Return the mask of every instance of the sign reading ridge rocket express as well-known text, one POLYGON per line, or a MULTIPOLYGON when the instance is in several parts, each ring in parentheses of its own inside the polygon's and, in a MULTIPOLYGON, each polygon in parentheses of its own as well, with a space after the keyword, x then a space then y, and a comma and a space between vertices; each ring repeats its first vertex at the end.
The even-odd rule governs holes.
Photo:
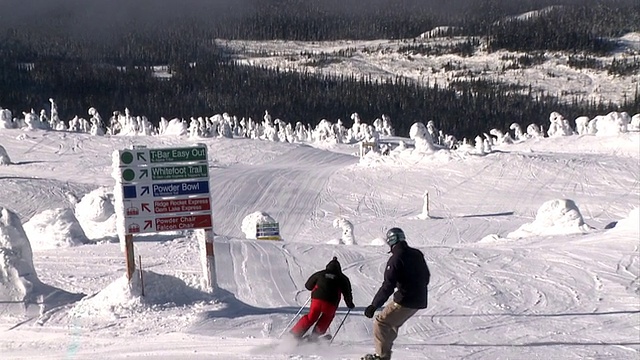
POLYGON ((148 216, 155 214, 180 213, 191 212, 202 212, 211 210, 211 204, 209 196, 205 197, 193 197, 181 199, 157 200, 152 201, 136 200, 129 200, 125 201, 125 217, 148 216))
POLYGON ((174 163, 172 162, 186 162, 207 161, 207 152, 205 147, 200 146, 198 147, 175 148, 165 149, 141 149, 123 150, 119 152, 119 166, 133 166, 145 164, 174 163))

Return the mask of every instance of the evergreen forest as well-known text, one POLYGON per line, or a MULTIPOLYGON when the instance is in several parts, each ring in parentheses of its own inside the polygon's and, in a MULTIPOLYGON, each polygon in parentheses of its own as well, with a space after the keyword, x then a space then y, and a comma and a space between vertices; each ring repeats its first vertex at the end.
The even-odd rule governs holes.
MULTIPOLYGON (((290 123, 317 124, 321 119, 341 120, 349 127, 353 111, 369 124, 383 113, 390 116, 399 135, 406 136, 412 123, 433 120, 437 127, 457 136, 470 138, 491 128, 507 129, 514 121, 526 126, 533 119, 545 120, 555 110, 571 120, 580 115, 594 116, 614 111, 640 112, 640 89, 622 104, 585 102, 577 99, 563 101, 550 95, 533 94, 528 88, 516 88, 497 82, 471 80, 454 82, 446 87, 420 85, 401 77, 385 81, 351 76, 333 76, 249 66, 238 63, 230 53, 216 43, 215 39, 323 41, 330 40, 410 39, 440 25, 457 26, 456 34, 442 34, 488 39, 488 52, 500 49, 529 52, 550 50, 565 51, 576 55, 609 53, 619 46, 612 38, 633 31, 640 32, 640 2, 636 0, 451 0, 445 5, 435 0, 373 0, 366 6, 356 0, 239 0, 235 1, 175 0, 106 1, 90 0, 5 0, 0 7, 0 105, 16 114, 49 108, 49 98, 55 99, 61 119, 68 120, 76 115, 84 116, 89 107, 94 107, 107 119, 113 111, 127 108, 157 124, 160 118, 188 118, 226 112, 232 115, 260 120, 266 109, 274 117, 290 123), (533 20, 505 20, 509 16, 543 8, 548 9, 533 20), (154 75, 154 66, 166 65, 172 77, 159 78, 154 75)), ((640 73, 640 61, 630 64, 616 64, 619 75, 640 73)), ((472 51, 477 44, 470 40, 467 50, 472 51)))

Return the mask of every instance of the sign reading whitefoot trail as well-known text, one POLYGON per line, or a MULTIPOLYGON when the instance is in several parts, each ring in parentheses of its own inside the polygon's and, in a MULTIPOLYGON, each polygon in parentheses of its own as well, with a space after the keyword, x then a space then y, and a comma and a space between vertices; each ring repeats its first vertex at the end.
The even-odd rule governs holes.
POLYGON ((207 149, 203 144, 191 147, 157 149, 139 148, 120 150, 118 154, 120 177, 123 197, 125 228, 126 235, 131 234, 193 229, 204 229, 212 227, 207 149))

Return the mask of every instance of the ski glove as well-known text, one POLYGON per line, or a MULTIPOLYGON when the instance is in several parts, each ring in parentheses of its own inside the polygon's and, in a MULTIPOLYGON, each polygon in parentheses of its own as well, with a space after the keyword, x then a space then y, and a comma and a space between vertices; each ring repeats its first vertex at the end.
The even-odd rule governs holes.
POLYGON ((349 309, 351 309, 355 308, 355 306, 353 302, 349 302, 346 304, 349 309))
POLYGON ((374 314, 376 310, 376 308, 372 305, 370 305, 365 309, 364 314, 367 318, 373 318, 374 314))

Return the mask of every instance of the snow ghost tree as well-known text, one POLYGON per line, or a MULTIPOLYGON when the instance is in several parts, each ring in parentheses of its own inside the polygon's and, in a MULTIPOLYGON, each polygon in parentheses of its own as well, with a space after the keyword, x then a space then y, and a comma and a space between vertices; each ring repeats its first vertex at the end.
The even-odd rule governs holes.
MULTIPOLYGON (((638 114, 636 114, 631 118, 628 129, 630 131, 640 131, 640 113, 638 114)), ((2 126, 0 123, 0 127, 2 126)))
POLYGON ((577 134, 580 135, 588 134, 588 130, 587 127, 589 122, 589 118, 586 116, 581 116, 575 119, 576 129, 577 134))
POLYGON ((89 121, 91 124, 90 134, 96 136, 101 136, 105 134, 104 125, 103 121, 100 115, 97 110, 93 107, 92 107, 88 109, 88 113, 91 117, 89 121))
POLYGON ((567 120, 560 114, 556 112, 552 112, 550 115, 550 126, 546 134, 550 137, 564 136, 568 136, 572 134, 572 130, 567 120))
POLYGON ((381 133, 386 136, 394 136, 395 132, 392 126, 391 119, 388 115, 383 114, 382 117, 382 129, 381 133))
POLYGON ((510 125, 510 129, 514 131, 514 136, 513 138, 517 141, 518 141, 526 139, 526 135, 523 133, 522 129, 518 123, 513 123, 510 125))
POLYGON ((527 133, 529 137, 538 138, 540 137, 544 137, 544 134, 543 129, 535 124, 530 124, 527 128, 527 133))
POLYGON ((40 117, 36 114, 34 110, 32 109, 29 113, 23 112, 24 118, 25 123, 28 129, 31 130, 39 129, 46 130, 50 127, 48 123, 43 123, 40 121, 40 117))
POLYGON ((513 139, 511 137, 509 133, 504 133, 500 130, 495 128, 490 130, 490 134, 496 137, 495 142, 496 145, 505 144, 509 144, 513 143, 513 139))
POLYGON ((336 228, 340 228, 342 231, 340 242, 347 245, 354 245, 356 244, 353 233, 354 228, 352 223, 346 219, 342 217, 334 219, 333 226, 336 228))
POLYGON ((0 144, 0 165, 10 165, 11 163, 11 161, 8 154, 4 148, 0 144))
POLYGON ((474 140, 475 140, 475 145, 476 153, 479 154, 485 154, 485 151, 484 138, 478 135, 474 140))
POLYGON ((12 119, 12 114, 10 110, 6 109, 4 109, 0 107, 0 129, 10 129, 14 127, 14 125, 12 119))
POLYGON ((438 130, 435 125, 435 123, 431 120, 427 122, 426 128, 428 132, 431 137, 432 142, 433 142, 438 139, 438 130))
POLYGON ((610 112, 610 113, 603 117, 599 119, 595 124, 596 131, 596 135, 616 135, 622 133, 626 133, 628 128, 629 123, 631 119, 629 117, 627 113, 610 112), (626 114, 626 116, 622 115, 626 114))
POLYGON ((67 126, 64 122, 60 120, 58 113, 57 106, 52 98, 50 98, 49 101, 51 105, 51 109, 50 111, 51 115, 50 122, 50 128, 54 130, 61 131, 65 131, 67 130, 67 126))
POLYGON ((435 147, 431 136, 424 124, 417 122, 412 125, 410 129, 409 134, 410 138, 415 141, 415 147, 416 151, 423 152, 435 152, 435 147))

